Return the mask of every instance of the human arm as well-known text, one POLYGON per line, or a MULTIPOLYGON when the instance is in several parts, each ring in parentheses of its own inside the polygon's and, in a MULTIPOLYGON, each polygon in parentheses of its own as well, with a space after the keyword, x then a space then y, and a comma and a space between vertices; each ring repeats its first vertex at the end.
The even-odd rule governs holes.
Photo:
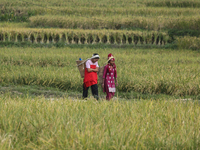
POLYGON ((104 87, 104 85, 107 72, 107 64, 104 68, 103 76, 102 87, 103 89, 104 87))
POLYGON ((98 63, 96 66, 91 64, 92 63, 91 60, 88 60, 86 63, 86 67, 88 72, 98 72, 99 68, 98 63))
POLYGON ((92 68, 87 68, 87 71, 90 72, 98 72, 99 68, 100 67, 98 67, 94 69, 92 68))
POLYGON ((105 77, 104 79, 103 77, 102 88, 104 88, 105 77))

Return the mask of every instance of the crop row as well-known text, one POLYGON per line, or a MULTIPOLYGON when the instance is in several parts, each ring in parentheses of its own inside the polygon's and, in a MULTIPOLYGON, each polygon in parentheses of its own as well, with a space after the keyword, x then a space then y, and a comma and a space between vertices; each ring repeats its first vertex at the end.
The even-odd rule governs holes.
POLYGON ((117 1, 109 0, 103 0, 100 2, 97 0, 73 0, 69 1, 61 0, 47 0, 41 1, 23 0, 0 0, 1 4, 5 6, 14 6, 19 7, 36 6, 34 5, 44 7, 48 6, 49 7, 55 6, 60 7, 75 7, 79 6, 86 7, 117 7, 130 6, 130 4, 134 5, 136 3, 131 0, 115 0, 117 1))
POLYGON ((200 49, 200 38, 187 36, 183 36, 185 37, 177 37, 176 40, 177 46, 181 49, 191 49, 195 50, 200 49))
POLYGON ((169 37, 166 33, 162 32, 151 32, 129 31, 125 31, 103 30, 76 30, 54 29, 34 29, 22 28, 16 29, 2 28, 2 30, 0 30, 0 41, 5 42, 5 41, 22 42, 43 43, 49 43, 54 42, 52 43, 63 42, 69 44, 93 44, 97 43, 114 44, 151 44, 162 45, 167 43, 170 38, 169 37))
MULTIPOLYGON (((119 92, 129 92, 134 91, 142 93, 159 94, 177 95, 182 96, 189 95, 194 96, 194 95, 198 96, 200 93, 199 81, 198 76, 198 65, 195 65, 195 67, 182 65, 172 66, 170 69, 170 66, 164 67, 163 64, 160 68, 157 63, 157 66, 149 65, 145 65, 133 67, 133 65, 127 65, 127 67, 124 67, 118 63, 118 81, 119 85, 117 88, 119 92), (189 75, 187 71, 192 71, 189 75), (134 69, 130 69, 131 66, 134 69)), ((32 66, 34 67, 26 66, 18 66, 2 65, 0 68, 1 69, 0 82, 2 84, 29 85, 33 85, 58 88, 64 90, 70 90, 82 92, 82 83, 83 81, 80 77, 79 71, 74 64, 74 68, 67 66, 63 68, 47 66, 49 67, 32 66)))
POLYGON ((197 1, 191 0, 181 0, 183 1, 177 0, 165 0, 161 1, 152 1, 146 2, 146 6, 162 7, 176 7, 181 8, 181 7, 185 8, 188 7, 195 8, 199 8, 200 6, 200 2, 196 0, 197 1))
POLYGON ((0 0, 1 4, 5 6, 13 6, 22 7, 33 6, 33 4, 44 7, 46 6, 50 7, 54 6, 61 7, 77 7, 75 6, 84 7, 94 7, 92 8, 101 7, 108 7, 106 8, 114 7, 112 8, 122 7, 127 8, 125 7, 140 6, 145 6, 143 5, 152 6, 157 6, 161 7, 165 6, 170 7, 199 7, 200 3, 199 4, 199 0, 155 0, 144 0, 146 1, 140 0, 134 0, 136 1, 128 0, 115 0, 117 1, 109 0, 103 0, 99 2, 98 0, 92 0, 94 1, 88 0, 73 0, 69 1, 61 0, 50 0, 38 1, 24 0, 19 2, 18 0, 0 0))
POLYGON ((194 95, 198 96, 200 93, 200 87, 199 85, 200 81, 199 74, 200 70, 199 65, 200 61, 198 52, 194 51, 185 51, 161 50, 163 49, 155 50, 151 49, 150 51, 141 49, 136 50, 136 49, 94 49, 83 48, 78 49, 74 48, 62 48, 58 49, 52 48, 28 48, 24 49, 18 48, 2 48, 0 52, 0 62, 1 64, 0 68, 1 72, 0 77, 0 84, 7 83, 5 84, 28 85, 33 85, 53 87, 65 90, 72 90, 82 92, 82 84, 83 80, 81 77, 75 61, 79 58, 85 59, 90 58, 93 53, 96 52, 100 55, 99 65, 101 66, 106 62, 108 53, 113 53, 116 59, 116 63, 118 76, 118 81, 119 85, 116 89, 121 92, 129 92, 134 91, 144 93, 159 94, 161 93, 171 95, 194 95))
POLYGON ((5 95, 1 95, 0 99, 1 129, 1 140, 0 145, 1 149, 85 149, 123 149, 131 150, 129 149, 160 149, 164 147, 167 149, 190 149, 199 149, 199 142, 200 138, 199 134, 200 118, 200 107, 198 103, 199 102, 187 101, 187 103, 179 101, 169 101, 161 99, 157 101, 153 100, 147 100, 115 101, 109 102, 103 101, 97 102, 92 99, 88 99, 88 101, 74 100, 71 98, 61 98, 57 100, 48 100, 44 97, 40 97, 36 96, 33 98, 28 95, 26 97, 5 95))
POLYGON ((1 7, 0 5, 1 10, 0 14, 1 18, 6 17, 6 13, 12 15, 12 17, 20 16, 29 17, 27 16, 42 15, 46 14, 55 15, 67 15, 88 16, 116 16, 121 15, 125 17, 132 16, 159 16, 163 15, 168 16, 186 16, 200 14, 200 10, 199 9, 185 8, 178 8, 180 9, 174 8, 162 8, 156 7, 158 8, 150 7, 144 7, 118 8, 106 8, 102 7, 92 8, 91 7, 86 9, 85 7, 80 7, 76 8, 70 7, 54 7, 51 9, 44 9, 41 7, 32 6, 26 7, 1 7))
POLYGON ((51 27, 77 29, 75 28, 86 29, 123 29, 130 28, 128 29, 137 28, 152 30, 173 29, 186 29, 199 30, 200 28, 199 23, 200 25, 200 18, 198 14, 198 16, 180 17, 167 17, 163 16, 155 17, 143 17, 137 16, 125 17, 121 16, 101 17, 90 17, 64 16, 50 16, 47 15, 43 16, 34 16, 29 18, 31 27, 51 27))

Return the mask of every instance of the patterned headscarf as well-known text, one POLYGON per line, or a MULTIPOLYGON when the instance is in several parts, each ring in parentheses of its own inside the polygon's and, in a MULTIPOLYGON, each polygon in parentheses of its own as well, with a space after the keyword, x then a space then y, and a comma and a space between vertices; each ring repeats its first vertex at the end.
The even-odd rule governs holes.
POLYGON ((110 53, 109 55, 108 53, 108 60, 111 59, 109 60, 115 61, 115 60, 114 56, 110 53))
MULTIPOLYGON (((108 71, 111 72, 112 71, 112 67, 113 67, 114 71, 115 74, 116 72, 116 67, 115 63, 112 65, 108 62, 108 71)), ((115 60, 114 56, 110 53, 109 55, 108 53, 108 60, 115 61, 115 60)))

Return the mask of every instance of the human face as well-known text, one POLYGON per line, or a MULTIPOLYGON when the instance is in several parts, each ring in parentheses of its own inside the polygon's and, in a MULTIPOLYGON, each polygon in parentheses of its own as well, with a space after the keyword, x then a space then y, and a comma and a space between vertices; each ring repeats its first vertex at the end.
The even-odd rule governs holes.
POLYGON ((90 60, 94 63, 98 61, 100 59, 98 58, 94 58, 90 60))
POLYGON ((116 62, 114 60, 110 60, 110 64, 112 65, 116 62))

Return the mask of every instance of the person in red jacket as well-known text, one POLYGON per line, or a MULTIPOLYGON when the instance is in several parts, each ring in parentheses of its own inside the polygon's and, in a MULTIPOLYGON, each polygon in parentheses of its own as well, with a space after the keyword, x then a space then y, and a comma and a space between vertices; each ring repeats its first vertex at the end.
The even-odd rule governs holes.
POLYGON ((87 60, 86 63, 85 74, 83 82, 84 82, 83 87, 83 99, 87 97, 88 95, 88 91, 89 87, 91 87, 92 93, 95 99, 96 97, 97 101, 99 99, 98 92, 97 79, 98 81, 97 73, 99 69, 98 61, 100 57, 96 52, 91 58, 92 59, 87 60))

